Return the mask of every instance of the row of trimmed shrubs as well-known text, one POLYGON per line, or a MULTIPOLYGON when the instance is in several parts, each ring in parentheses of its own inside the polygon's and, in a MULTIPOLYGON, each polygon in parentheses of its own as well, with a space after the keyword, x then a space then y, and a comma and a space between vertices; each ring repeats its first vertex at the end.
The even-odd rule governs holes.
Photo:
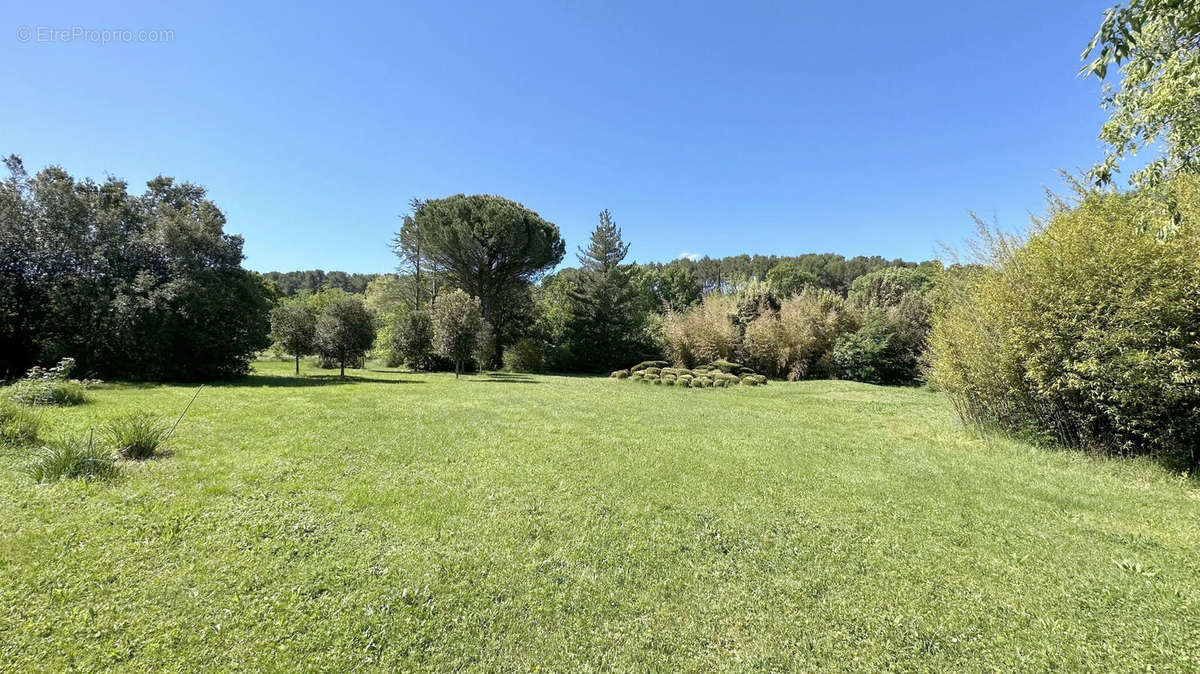
POLYGON ((653 384, 691 388, 718 388, 741 385, 746 386, 759 386, 767 384, 767 378, 739 364, 718 360, 710 364, 689 369, 669 367, 667 361, 645 361, 628 369, 619 370, 612 373, 610 377, 618 379, 629 379, 653 384))

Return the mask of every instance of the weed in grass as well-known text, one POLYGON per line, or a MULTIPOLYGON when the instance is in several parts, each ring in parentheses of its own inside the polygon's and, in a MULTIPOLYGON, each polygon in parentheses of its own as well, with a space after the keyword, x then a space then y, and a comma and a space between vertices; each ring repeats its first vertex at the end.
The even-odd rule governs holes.
POLYGON ((169 427, 162 417, 144 412, 132 412, 111 420, 104 426, 104 433, 116 448, 118 455, 123 459, 142 460, 152 458, 169 433, 169 427))
POLYGON ((67 406, 80 404, 87 401, 86 387, 83 382, 74 380, 22 379, 13 384, 9 389, 9 395, 14 401, 29 405, 44 405, 67 406))
POLYGON ((85 438, 69 438, 48 443, 26 469, 27 474, 38 483, 46 483, 65 478, 106 479, 115 477, 120 473, 112 455, 108 450, 96 444, 90 435, 85 438))
POLYGON ((36 443, 40 422, 38 415, 31 409, 21 406, 7 399, 0 399, 0 446, 24 446, 36 443))

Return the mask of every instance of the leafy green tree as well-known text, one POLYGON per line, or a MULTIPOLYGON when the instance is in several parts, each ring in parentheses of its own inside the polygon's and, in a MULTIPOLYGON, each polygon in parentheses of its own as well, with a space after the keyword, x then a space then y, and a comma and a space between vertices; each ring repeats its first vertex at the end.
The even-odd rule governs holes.
POLYGON ((495 343, 494 362, 499 361, 506 334, 511 335, 510 322, 513 318, 510 309, 520 290, 562 260, 566 248, 557 227, 522 205, 499 196, 458 194, 450 197, 416 202, 412 217, 406 218, 398 236, 402 240, 419 241, 423 258, 445 270, 453 285, 478 299, 485 319, 490 323, 495 343))
POLYGON ((242 239, 223 232, 225 217, 199 186, 161 176, 149 182, 143 195, 130 195, 125 182, 110 178, 102 184, 73 178, 59 167, 49 167, 30 178, 17 156, 6 159, 11 177, 0 186, 0 358, 0 367, 14 374, 35 363, 74 357, 81 371, 90 375, 152 379, 203 379, 244 375, 255 352, 268 345, 270 292, 263 278, 242 268, 242 239))
POLYGON ((1131 0, 1108 9, 1096 33, 1081 56, 1085 63, 1080 72, 1084 76, 1094 75, 1103 82, 1110 66, 1119 66, 1122 80, 1118 89, 1104 85, 1102 107, 1109 111, 1109 117, 1101 129, 1100 138, 1108 147, 1105 159, 1091 170, 1098 184, 1110 183, 1122 160, 1144 149, 1159 145, 1164 149, 1161 156, 1131 176, 1131 183, 1152 186, 1174 172, 1200 172, 1200 0, 1131 0))
POLYGON ((422 310, 415 310, 398 316, 392 330, 392 351, 394 356, 413 370, 427 370, 432 368, 434 352, 433 343, 433 323, 429 312, 422 310))
POLYGON ((701 286, 690 266, 677 261, 666 266, 659 272, 657 284, 657 293, 660 305, 678 311, 684 310, 699 303, 702 295, 701 286))
POLYGON ((932 289, 933 283, 932 269, 928 267, 890 267, 871 272, 855 279, 850 288, 849 299, 860 307, 875 306, 883 307, 898 305, 905 296, 928 293, 932 289))
POLYGON ((316 311, 310 302, 302 298, 285 300, 271 311, 271 335, 282 350, 295 357, 295 372, 299 376, 299 361, 301 357, 313 353, 317 318, 316 311))
POLYGON ((798 262, 786 261, 772 267, 767 273, 766 279, 776 297, 780 299, 785 299, 799 293, 806 287, 812 286, 816 287, 820 285, 817 275, 801 267, 798 262))
POLYGON ((326 306, 316 323, 314 341, 316 348, 321 354, 339 362, 342 378, 347 362, 362 361, 367 351, 374 345, 375 333, 374 319, 359 297, 348 296, 334 300, 326 306))
POLYGON ((434 341, 438 353, 454 362, 456 379, 463 370, 463 364, 474 356, 484 335, 485 326, 480 301, 460 290, 456 290, 442 297, 435 307, 433 315, 434 341))
POLYGON ((575 361, 581 369, 610 370, 637 356, 635 344, 641 321, 637 304, 636 290, 631 283, 630 270, 620 264, 628 254, 629 245, 622 240, 621 232, 606 209, 600 215, 599 223, 591 235, 589 245, 579 250, 580 273, 571 294, 573 313, 571 320, 571 336, 575 361))

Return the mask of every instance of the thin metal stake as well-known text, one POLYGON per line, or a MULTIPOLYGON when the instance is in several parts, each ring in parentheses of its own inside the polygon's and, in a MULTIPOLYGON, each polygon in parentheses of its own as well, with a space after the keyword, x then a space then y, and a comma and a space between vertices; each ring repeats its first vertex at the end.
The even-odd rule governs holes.
POLYGON ((195 394, 171 428, 167 435, 163 440, 164 444, 173 434, 176 428, 182 420, 193 403, 205 386, 202 384, 197 390, 195 394))

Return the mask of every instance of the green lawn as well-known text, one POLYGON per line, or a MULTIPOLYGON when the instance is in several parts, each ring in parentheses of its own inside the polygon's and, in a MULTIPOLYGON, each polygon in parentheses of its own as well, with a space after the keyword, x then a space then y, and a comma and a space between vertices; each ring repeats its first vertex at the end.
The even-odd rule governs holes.
MULTIPOLYGON (((116 482, 34 484, 19 469, 29 453, 7 450, 0 461, 0 668, 14 671, 82 669, 181 670, 395 669, 745 671, 872 669, 1012 670, 1197 670, 1200 666, 1200 485, 1145 461, 1107 461, 973 436, 958 426, 945 399, 934 392, 837 382, 775 383, 760 389, 682 390, 603 378, 419 375, 383 370, 354 370, 345 384, 311 368, 295 379, 289 363, 260 363, 254 378, 204 389, 171 443, 173 456, 125 466, 116 482)), ((127 410, 146 409, 177 416, 194 387, 107 385, 80 407, 45 411, 45 434, 79 432, 127 410)))

